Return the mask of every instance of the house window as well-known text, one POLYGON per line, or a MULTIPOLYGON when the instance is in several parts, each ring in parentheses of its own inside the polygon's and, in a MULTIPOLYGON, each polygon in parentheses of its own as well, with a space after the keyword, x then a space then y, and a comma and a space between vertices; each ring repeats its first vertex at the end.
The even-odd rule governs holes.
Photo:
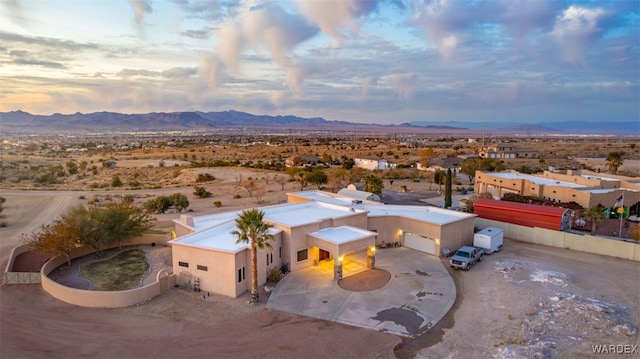
POLYGON ((281 260, 282 256, 282 248, 280 245, 279 250, 279 257, 281 260))
POLYGON ((298 251, 297 254, 297 260, 298 262, 303 261, 308 259, 308 249, 303 249, 305 250, 298 251))
POLYGON ((242 267, 242 279, 244 280, 246 279, 245 274, 245 267, 242 267))
POLYGON ((188 268, 189 267, 189 263, 185 262, 182 262, 180 261, 178 262, 179 266, 188 268))
POLYGON ((206 271, 208 271, 208 267, 206 266, 201 265, 197 265, 197 270, 206 271))
POLYGON ((269 254, 270 258, 270 262, 272 265, 273 261, 273 254, 271 253, 269 254))
POLYGON ((242 280, 242 269, 238 269, 238 282, 241 282, 242 280))

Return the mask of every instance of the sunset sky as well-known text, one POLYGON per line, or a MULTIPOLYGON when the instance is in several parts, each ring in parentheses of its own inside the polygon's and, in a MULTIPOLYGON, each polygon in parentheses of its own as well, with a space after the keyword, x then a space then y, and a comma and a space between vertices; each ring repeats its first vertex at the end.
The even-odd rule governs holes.
POLYGON ((346 0, 254 1, 211 0, 0 0, 0 112, 20 110, 41 114, 109 111, 131 113, 171 111, 220 111, 232 109, 259 114, 283 114, 367 123, 398 123, 414 121, 488 121, 510 123, 541 123, 569 120, 602 121, 638 121, 640 117, 640 2, 636 0, 588 1, 559 0, 377 1, 346 0))

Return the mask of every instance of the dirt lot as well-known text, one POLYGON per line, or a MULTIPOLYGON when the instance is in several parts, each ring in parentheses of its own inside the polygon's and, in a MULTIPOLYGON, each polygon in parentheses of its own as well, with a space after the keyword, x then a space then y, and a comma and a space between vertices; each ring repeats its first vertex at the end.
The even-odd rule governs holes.
MULTIPOLYGON (((640 263, 596 255, 506 240, 504 251, 487 256, 469 271, 451 271, 458 290, 457 302, 445 318, 425 336, 397 352, 401 357, 415 349, 418 357, 566 358, 594 357, 592 345, 639 345, 640 301, 640 263), (436 344, 425 349, 417 349, 431 344, 436 344)), ((640 357, 639 348, 637 354, 625 357, 640 357)))
MULTIPOLYGON (((458 299, 452 311, 424 336, 409 342, 395 336, 269 310, 263 304, 248 308, 245 298, 234 300, 217 296, 207 297, 175 289, 140 306, 117 309, 92 309, 75 307, 50 298, 38 285, 0 286, 0 357, 191 357, 199 356, 238 357, 512 357, 593 357, 591 344, 640 344, 638 329, 640 321, 640 263, 552 248, 507 241, 504 251, 487 257, 469 272, 451 272, 458 287, 458 299)), ((102 192, 24 191, 0 191, 0 196, 7 198, 4 213, 9 226, 0 230, 1 265, 4 269, 10 249, 18 243, 18 234, 33 231, 69 206, 82 201, 80 195, 90 196, 102 192)), ((206 187, 216 191, 215 198, 193 199, 191 187, 139 191, 141 195, 164 195, 182 191, 188 195, 195 215, 256 205, 254 198, 233 199, 233 182, 238 174, 223 171, 215 176, 219 181, 206 187), (222 200, 222 208, 212 208, 212 200, 222 200)), ((297 189, 294 182, 282 192, 279 185, 271 183, 263 204, 282 202, 285 192, 297 189)), ((164 218, 177 218, 175 213, 160 216, 164 218)))

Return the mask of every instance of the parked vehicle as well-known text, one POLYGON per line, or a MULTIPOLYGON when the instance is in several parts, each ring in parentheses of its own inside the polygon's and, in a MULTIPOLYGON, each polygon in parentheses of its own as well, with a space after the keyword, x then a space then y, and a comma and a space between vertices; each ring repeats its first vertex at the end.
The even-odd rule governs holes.
POLYGON ((482 260, 482 256, 484 252, 483 248, 472 246, 463 246, 455 252, 453 256, 450 259, 450 265, 452 268, 470 270, 471 265, 482 260))
POLYGON ((499 228, 493 227, 487 227, 474 234, 474 246, 483 248, 485 254, 490 254, 497 251, 501 251, 503 248, 503 230, 499 228))

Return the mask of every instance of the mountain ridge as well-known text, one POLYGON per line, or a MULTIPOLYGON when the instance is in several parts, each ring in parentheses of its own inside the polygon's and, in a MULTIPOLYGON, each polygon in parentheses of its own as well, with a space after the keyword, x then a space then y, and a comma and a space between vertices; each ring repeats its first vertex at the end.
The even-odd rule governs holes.
POLYGON ((67 114, 55 113, 51 115, 34 115, 21 110, 0 113, 0 130, 21 132, 76 131, 167 131, 171 130, 238 131, 274 131, 278 130, 323 131, 333 131, 345 133, 396 133, 477 135, 479 131, 504 134, 592 134, 601 135, 615 133, 622 133, 636 135, 640 135, 640 124, 632 122, 601 122, 595 123, 576 121, 566 121, 550 123, 520 124, 493 122, 451 121, 416 121, 394 124, 357 123, 338 120, 327 120, 321 117, 304 118, 292 115, 259 115, 233 110, 214 112, 192 111, 135 113, 124 113, 105 111, 67 114))

